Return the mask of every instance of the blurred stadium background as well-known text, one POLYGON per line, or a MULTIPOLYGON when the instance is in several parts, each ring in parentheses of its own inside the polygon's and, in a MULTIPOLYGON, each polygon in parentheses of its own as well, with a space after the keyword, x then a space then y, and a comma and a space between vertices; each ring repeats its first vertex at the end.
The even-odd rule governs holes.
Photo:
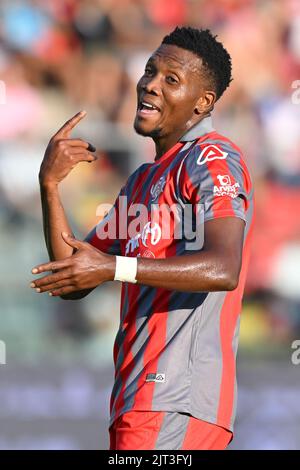
POLYGON ((0 80, 7 90, 0 103, 0 250, 1 258, 0 299, 0 339, 6 343, 7 365, 0 365, 0 449, 103 449, 107 447, 108 402, 112 381, 112 346, 118 324, 119 286, 111 283, 99 288, 83 301, 68 302, 33 293, 29 286, 32 266, 47 259, 43 238, 37 174, 49 138, 65 120, 82 108, 89 112, 74 134, 87 139, 97 146, 102 157, 93 165, 81 164, 62 185, 63 200, 77 237, 83 237, 97 221, 96 208, 102 202, 112 202, 127 175, 141 163, 153 157, 153 143, 134 134, 132 123, 135 112, 135 86, 148 56, 160 43, 162 36, 179 24, 211 28, 225 44, 233 59, 234 81, 214 110, 214 123, 216 128, 230 137, 243 149, 256 186, 256 224, 252 256, 243 309, 238 364, 239 399, 235 438, 230 449, 300 449, 300 413, 299 402, 300 366, 292 363, 292 342, 300 337, 300 98, 296 88, 300 75, 300 2, 294 0, 0 0, 0 80))

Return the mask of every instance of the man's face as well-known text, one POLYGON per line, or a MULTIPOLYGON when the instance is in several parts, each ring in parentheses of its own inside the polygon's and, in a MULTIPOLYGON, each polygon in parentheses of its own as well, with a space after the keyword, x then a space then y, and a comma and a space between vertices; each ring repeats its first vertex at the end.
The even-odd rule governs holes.
POLYGON ((193 120, 197 117, 194 112, 195 106, 199 98, 205 91, 201 70, 201 59, 191 52, 173 45, 163 44, 155 51, 149 59, 146 65, 144 74, 139 81, 137 85, 137 111, 134 123, 134 127, 137 133, 145 136, 156 137, 163 137, 182 130, 182 133, 194 124, 193 120))

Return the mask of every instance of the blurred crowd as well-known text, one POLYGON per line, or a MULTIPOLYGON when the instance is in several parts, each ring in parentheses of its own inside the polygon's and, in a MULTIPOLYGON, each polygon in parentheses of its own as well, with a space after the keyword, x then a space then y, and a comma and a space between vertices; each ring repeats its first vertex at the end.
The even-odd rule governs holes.
POLYGON ((71 116, 83 108, 89 113, 73 134, 88 140, 97 147, 99 158, 93 165, 80 164, 62 186, 62 196, 74 231, 81 239, 97 223, 96 208, 102 202, 113 202, 124 180, 138 165, 153 158, 153 143, 136 135, 132 127, 136 106, 135 86, 149 55, 177 24, 211 29, 219 38, 232 56, 234 81, 216 106, 214 113, 214 127, 231 139, 243 150, 254 180, 256 195, 256 222, 252 255, 247 283, 243 315, 241 342, 245 347, 265 349, 289 342, 300 334, 300 4, 298 0, 24 0, 2 0, 0 6, 0 192, 1 316, 1 335, 13 340, 16 356, 35 358, 46 350, 73 355, 78 343, 84 346, 88 358, 111 358, 111 345, 118 321, 119 286, 106 284, 82 302, 65 302, 36 295, 28 288, 31 266, 48 259, 42 238, 42 227, 37 174, 46 145, 52 134, 71 116))

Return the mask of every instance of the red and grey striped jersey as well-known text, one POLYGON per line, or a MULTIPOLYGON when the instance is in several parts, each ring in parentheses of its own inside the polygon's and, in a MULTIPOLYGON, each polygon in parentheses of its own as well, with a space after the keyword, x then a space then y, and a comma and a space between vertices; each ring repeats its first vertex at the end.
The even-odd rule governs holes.
POLYGON ((132 410, 174 411, 188 413, 195 417, 233 430, 236 406, 236 362, 241 304, 249 256, 253 209, 253 192, 250 177, 241 153, 237 146, 212 128, 211 118, 207 117, 188 131, 172 148, 156 161, 141 165, 128 179, 111 210, 99 225, 92 230, 86 240, 100 250, 124 256, 162 258, 183 255, 203 248, 203 228, 206 221, 220 217, 239 217, 245 221, 245 227, 242 268, 237 289, 227 292, 184 292, 155 288, 140 284, 122 283, 120 323, 114 346, 115 380, 111 398, 111 423, 124 412, 132 410))

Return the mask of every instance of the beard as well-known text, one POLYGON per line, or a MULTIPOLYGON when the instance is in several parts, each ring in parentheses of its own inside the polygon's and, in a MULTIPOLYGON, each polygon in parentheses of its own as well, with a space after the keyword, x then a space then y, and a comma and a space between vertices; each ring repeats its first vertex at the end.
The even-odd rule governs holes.
POLYGON ((137 134, 142 135, 140 136, 151 137, 152 139, 156 139, 160 137, 161 137, 162 128, 156 128, 150 131, 146 131, 142 129, 139 125, 135 119, 134 125, 133 127, 137 134))

